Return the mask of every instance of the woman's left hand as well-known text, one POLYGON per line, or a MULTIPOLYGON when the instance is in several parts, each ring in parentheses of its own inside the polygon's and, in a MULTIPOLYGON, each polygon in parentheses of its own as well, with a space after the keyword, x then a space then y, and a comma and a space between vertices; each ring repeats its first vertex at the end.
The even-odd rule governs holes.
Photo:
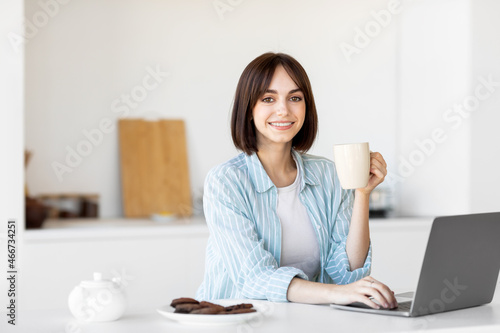
POLYGON ((380 153, 376 152, 370 152, 370 175, 368 183, 366 187, 357 189, 357 191, 360 191, 366 194, 370 194, 373 189, 381 183, 382 183, 384 179, 387 174, 387 165, 383 157, 380 153))

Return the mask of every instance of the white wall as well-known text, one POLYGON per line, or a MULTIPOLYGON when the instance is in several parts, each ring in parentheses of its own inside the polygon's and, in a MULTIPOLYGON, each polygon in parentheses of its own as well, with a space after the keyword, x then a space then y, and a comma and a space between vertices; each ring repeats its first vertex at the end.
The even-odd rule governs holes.
MULTIPOLYGON (((24 168, 23 161, 23 109, 24 103, 23 84, 24 72, 23 67, 24 51, 21 47, 18 51, 10 42, 9 37, 14 33, 20 34, 22 30, 22 18, 23 6, 22 1, 0 1, 0 95, 2 120, 0 122, 0 150, 2 157, 0 164, 0 268, 2 275, 0 282, 0 304, 7 305, 10 300, 7 296, 9 290, 6 277, 8 269, 7 262, 7 239, 13 238, 6 238, 8 219, 17 219, 17 227, 16 231, 17 243, 9 242, 16 247, 16 270, 19 266, 20 245, 23 231, 22 222, 24 218, 23 199, 24 194, 23 183, 23 172, 24 168)), ((6 307, 2 306, 0 312, 5 319, 6 307)), ((3 318, 0 328, 7 324, 3 318)))
MULTIPOLYGON (((101 194, 101 215, 105 217, 121 215, 117 130, 105 135, 103 140, 81 164, 59 182, 51 166, 54 161, 64 163, 67 145, 74 149, 86 138, 81 131, 97 128, 100 120, 105 117, 116 120, 123 112, 114 113, 111 106, 113 101, 141 84, 148 68, 159 68, 171 74, 129 113, 132 118, 147 116, 184 119, 186 123, 192 193, 199 195, 205 175, 211 167, 237 154, 230 139, 229 124, 230 107, 238 78, 245 66, 255 57, 266 51, 280 51, 290 53, 304 65, 311 79, 319 111, 319 137, 312 153, 332 157, 331 146, 335 143, 370 140, 373 149, 383 152, 390 164, 395 163, 396 61, 396 25, 392 23, 381 31, 377 37, 348 63, 339 46, 343 42, 352 44, 356 29, 373 20, 369 11, 387 8, 387 1, 364 0, 348 5, 341 1, 246 1, 219 17, 212 1, 159 1, 119 0, 106 1, 69 1, 26 46, 26 146, 34 151, 33 161, 28 170, 27 178, 31 193, 52 192, 97 192, 101 194)), ((37 0, 26 0, 26 16, 30 19, 40 8, 37 0)))
POLYGON ((492 0, 471 1, 472 39, 472 65, 471 80, 476 81, 479 76, 487 77, 491 75, 492 79, 496 84, 494 92, 477 107, 471 114, 470 118, 472 138, 471 169, 471 208, 473 212, 500 211, 500 201, 497 188, 500 188, 500 133, 499 129, 500 121, 500 22, 497 18, 496 14, 500 13, 500 2, 492 0))
MULTIPOLYGON (((500 210, 500 202, 483 203, 478 197, 490 188, 488 178, 495 177, 494 163, 483 163, 481 147, 484 135, 498 117, 492 113, 498 103, 498 93, 480 106, 492 111, 475 114, 454 129, 452 120, 443 118, 454 104, 464 102, 478 84, 476 73, 489 73, 496 65, 494 53, 484 62, 493 43, 476 37, 494 22, 486 0, 472 4, 469 0, 405 1, 387 25, 363 41, 358 31, 377 27, 373 12, 380 12, 399 2, 359 0, 351 2, 337 1, 242 1, 219 16, 214 4, 228 1, 189 1, 90 0, 69 2, 61 7, 26 45, 26 146, 36 153, 26 175, 31 193, 54 192, 98 192, 101 196, 101 217, 121 216, 121 206, 117 130, 104 135, 103 139, 81 163, 59 181, 51 166, 54 161, 64 163, 68 147, 74 149, 86 139, 82 132, 96 129, 103 118, 118 119, 124 112, 113 112, 112 102, 140 86, 149 68, 158 68, 170 74, 127 116, 181 118, 186 121, 191 183, 194 199, 200 196, 204 177, 210 168, 236 154, 231 142, 228 124, 232 99, 239 75, 248 62, 265 51, 280 51, 292 54, 304 65, 311 79, 319 111, 320 127, 319 137, 311 153, 331 157, 332 143, 370 141, 373 150, 382 152, 388 162, 391 176, 384 186, 394 188, 398 214, 422 216, 466 213, 471 211, 500 210), (415 142, 425 142, 440 128, 440 141, 426 154, 415 142), (359 46, 349 59, 342 53, 341 45, 359 46), (471 56, 471 49, 480 50, 471 56)), ((26 18, 32 18, 41 10, 38 0, 26 0, 26 18)), ((490 28, 488 36, 494 41, 498 29, 490 28)))
MULTIPOLYGON (((10 38, 13 34, 20 34, 22 30, 22 15, 23 7, 22 2, 11 1, 0 3, 0 36, 2 36, 0 43, 0 100, 2 104, 2 121, 0 121, 0 150, 2 154, 2 160, 0 165, 0 217, 2 225, 9 219, 16 218, 23 219, 23 208, 21 201, 24 195, 23 180, 24 161, 23 142, 23 119, 24 97, 23 83, 24 75, 24 49, 15 47, 10 38)), ((1 228, 0 234, 4 233, 7 229, 1 228)))
POLYGON ((400 88, 400 133, 398 137, 400 144, 398 160, 400 169, 410 174, 399 183, 399 208, 402 215, 424 215, 474 213, 500 210, 500 201, 496 190, 500 185, 500 174, 497 169, 500 164, 500 133, 497 128, 500 123, 500 93, 499 89, 500 75, 500 24, 495 15, 500 11, 500 3, 496 1, 443 0, 439 1, 407 1, 402 17, 399 66, 400 88), (430 143, 433 131, 440 129, 442 142, 430 143), (412 173, 407 171, 413 155, 412 173), (427 148, 430 154, 423 154, 427 148))
POLYGON ((395 174, 399 177, 399 210, 402 215, 437 215, 466 213, 470 211, 470 180, 469 176, 471 147, 470 142, 470 123, 465 121, 456 126, 449 119, 448 110, 472 93, 470 77, 470 9, 468 0, 423 0, 421 1, 407 1, 401 19, 402 23, 399 46, 399 112, 398 141, 399 145, 398 168, 395 174))

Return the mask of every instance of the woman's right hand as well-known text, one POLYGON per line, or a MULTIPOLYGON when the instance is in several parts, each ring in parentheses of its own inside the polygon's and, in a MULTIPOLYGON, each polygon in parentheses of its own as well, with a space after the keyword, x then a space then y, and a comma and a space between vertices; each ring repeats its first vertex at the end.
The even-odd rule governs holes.
POLYGON ((372 297, 385 308, 393 308, 397 307, 397 302, 394 295, 394 292, 390 290, 387 286, 370 276, 368 276, 353 283, 345 285, 333 285, 331 296, 333 304, 345 305, 357 302, 363 303, 373 308, 378 309, 381 307, 369 298, 372 297))

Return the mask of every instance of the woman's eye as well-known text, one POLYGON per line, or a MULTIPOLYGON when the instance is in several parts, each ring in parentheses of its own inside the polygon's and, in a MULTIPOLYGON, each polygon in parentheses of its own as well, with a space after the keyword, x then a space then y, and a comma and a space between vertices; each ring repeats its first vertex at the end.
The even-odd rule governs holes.
POLYGON ((301 97, 293 96, 295 97, 291 97, 290 100, 294 102, 298 102, 302 100, 302 99, 301 97))
POLYGON ((270 103, 274 101, 275 100, 271 97, 267 97, 262 100, 264 103, 270 103))

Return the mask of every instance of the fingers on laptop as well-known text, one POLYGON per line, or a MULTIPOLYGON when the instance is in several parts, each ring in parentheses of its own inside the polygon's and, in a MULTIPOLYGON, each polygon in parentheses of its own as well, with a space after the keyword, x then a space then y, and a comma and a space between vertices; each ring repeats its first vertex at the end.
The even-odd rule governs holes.
MULTIPOLYGON (((393 308, 397 307, 397 302, 393 293, 391 289, 384 284, 377 280, 369 276, 365 278, 363 278, 365 287, 364 290, 366 296, 370 296, 374 298, 380 305, 386 308, 393 308)), ((375 307, 371 305, 366 303, 365 304, 375 307)))
POLYGON ((372 308, 376 309, 380 309, 380 306, 369 298, 365 296, 360 295, 361 297, 356 301, 362 303, 363 303, 372 308))

